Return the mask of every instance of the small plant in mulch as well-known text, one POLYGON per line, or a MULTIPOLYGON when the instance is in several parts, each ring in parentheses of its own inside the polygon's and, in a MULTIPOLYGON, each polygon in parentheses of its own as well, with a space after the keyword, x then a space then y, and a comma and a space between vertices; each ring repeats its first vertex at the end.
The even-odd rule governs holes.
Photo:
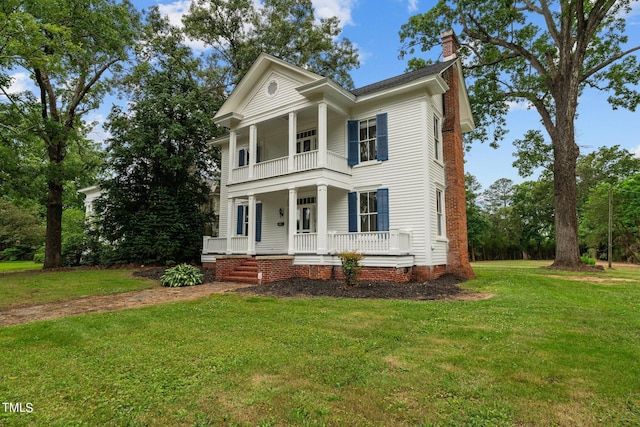
POLYGON ((362 268, 360 265, 360 261, 363 259, 363 255, 354 251, 347 251, 338 254, 342 264, 342 268, 347 286, 353 287, 357 286, 357 280, 362 268))
POLYGON ((178 287, 198 285, 203 283, 203 275, 198 268, 187 264, 179 264, 177 266, 167 269, 161 278, 161 285, 167 287, 178 287))

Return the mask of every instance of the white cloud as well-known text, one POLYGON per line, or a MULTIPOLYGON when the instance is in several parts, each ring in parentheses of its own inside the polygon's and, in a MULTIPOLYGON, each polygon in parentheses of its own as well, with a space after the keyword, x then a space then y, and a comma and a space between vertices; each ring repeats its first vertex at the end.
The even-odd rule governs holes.
POLYGON ((508 104, 507 102, 509 111, 524 111, 529 110, 534 107, 533 106, 529 101, 509 101, 508 104))
MULTIPOLYGON (((171 25, 178 28, 183 28, 182 17, 189 12, 189 10, 192 0, 180 0, 172 3, 164 4, 159 4, 158 7, 160 14, 167 16, 171 25)), ((207 49, 207 46, 201 41, 185 38, 184 44, 196 51, 203 51, 207 49)))
POLYGON ((350 25, 354 25, 351 15, 351 11, 355 5, 355 0, 312 0, 312 3, 315 8, 316 16, 319 18, 325 18, 336 17, 340 20, 341 26, 350 25))
POLYGON ((640 158, 640 145, 636 146, 638 147, 632 148, 630 149, 631 153, 635 155, 635 157, 640 158))
POLYGON ((416 12, 418 9, 418 0, 408 0, 408 11, 411 12, 416 12))
POLYGON ((7 91, 8 93, 13 94, 21 92, 28 91, 35 92, 36 88, 27 72, 18 72, 10 76, 12 82, 7 91))
POLYGON ((86 115, 85 122, 87 125, 92 127, 88 134, 88 138, 98 143, 104 144, 104 141, 112 135, 108 131, 104 129, 104 125, 106 118, 103 113, 97 112, 92 112, 86 115))

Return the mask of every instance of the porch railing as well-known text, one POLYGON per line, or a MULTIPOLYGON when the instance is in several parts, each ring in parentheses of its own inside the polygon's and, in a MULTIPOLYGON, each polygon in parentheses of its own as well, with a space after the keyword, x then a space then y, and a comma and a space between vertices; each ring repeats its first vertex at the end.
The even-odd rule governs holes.
POLYGON ((282 157, 275 159, 266 161, 255 164, 254 169, 254 175, 255 179, 259 179, 281 175, 287 173, 288 167, 288 157, 282 157))
POLYGON ((328 237, 328 244, 330 252, 337 253, 348 251, 353 251, 364 254, 379 255, 397 255, 410 254, 412 250, 412 237, 410 232, 398 230, 389 230, 391 231, 377 232, 345 233, 330 233, 328 237))
POLYGON ((304 234, 296 234, 294 237, 294 247, 296 253, 316 253, 317 249, 317 233, 306 233, 304 234))
MULTIPOLYGON (((391 230, 383 232, 341 233, 329 232, 327 236, 327 246, 330 253, 338 253, 348 251, 355 251, 367 255, 406 255, 412 253, 412 235, 410 231, 402 230, 391 230)), ((244 236, 235 236, 230 238, 230 247, 227 249, 227 239, 203 236, 203 254, 226 254, 229 248, 232 254, 246 254, 248 249, 248 238, 244 236)), ((294 249, 296 254, 317 254, 318 233, 305 233, 294 235, 294 249)))
MULTIPOLYGON (((251 179, 261 179, 274 177, 286 174, 290 172, 288 168, 288 157, 281 157, 256 163, 253 167, 253 175, 251 179)), ((300 153, 294 155, 294 172, 298 172, 312 170, 318 168, 318 164, 319 150, 300 153)), ((339 154, 330 151, 326 151, 326 168, 332 170, 348 174, 350 173, 347 158, 339 154)), ((249 166, 233 167, 232 174, 232 182, 242 182, 249 181, 249 166)))

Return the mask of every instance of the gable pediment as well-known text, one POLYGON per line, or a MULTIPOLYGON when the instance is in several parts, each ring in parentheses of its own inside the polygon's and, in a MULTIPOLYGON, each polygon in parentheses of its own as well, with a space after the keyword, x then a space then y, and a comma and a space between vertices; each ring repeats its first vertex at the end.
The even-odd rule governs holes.
POLYGON ((217 124, 231 127, 230 118, 248 119, 306 99, 295 88, 322 79, 319 75, 287 63, 268 54, 262 54, 239 83, 214 117, 217 124))

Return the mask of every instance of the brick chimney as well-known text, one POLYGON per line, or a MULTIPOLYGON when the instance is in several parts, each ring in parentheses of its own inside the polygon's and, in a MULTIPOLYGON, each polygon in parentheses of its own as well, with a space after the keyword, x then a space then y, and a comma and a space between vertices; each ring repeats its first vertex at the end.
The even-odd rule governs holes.
POLYGON ((457 57, 457 53, 459 46, 459 42, 453 30, 449 29, 441 34, 442 47, 443 51, 443 61, 447 61, 457 57))
MULTIPOLYGON (((459 74, 458 64, 453 64, 442 74, 449 88, 443 97, 443 105, 445 117, 442 129, 443 145, 443 158, 445 166, 445 204, 447 237, 449 241, 447 272, 469 279, 476 277, 469 262, 466 209, 466 202, 463 149, 463 140, 460 122, 459 99, 459 74)), ((456 57, 458 42, 454 32, 450 30, 442 34, 443 53, 445 61, 456 57)))

